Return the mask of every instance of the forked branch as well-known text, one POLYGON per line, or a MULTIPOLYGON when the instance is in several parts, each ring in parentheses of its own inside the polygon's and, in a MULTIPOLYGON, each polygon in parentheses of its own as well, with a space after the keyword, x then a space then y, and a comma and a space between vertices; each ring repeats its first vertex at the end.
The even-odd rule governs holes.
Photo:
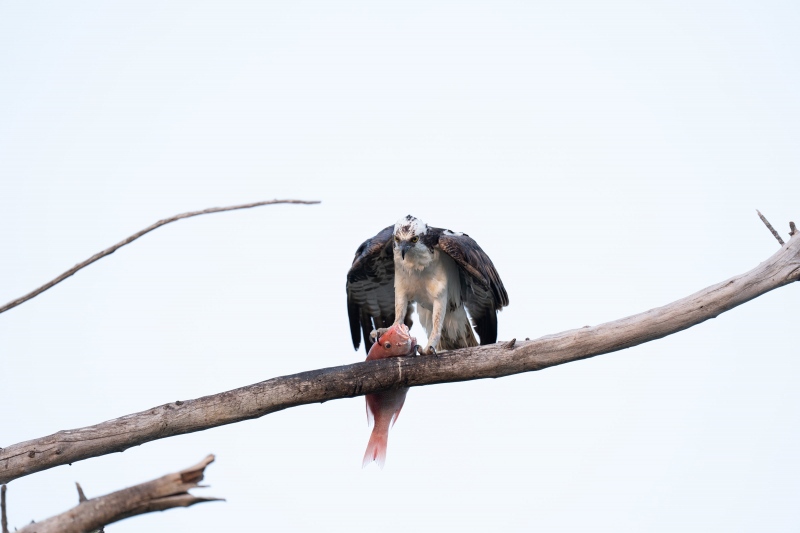
POLYGON ((137 485, 103 496, 91 499, 81 498, 79 505, 63 513, 39 522, 32 523, 18 531, 18 533, 82 533, 98 530, 106 525, 132 516, 179 507, 186 507, 199 503, 211 501, 224 501, 217 498, 198 497, 190 494, 189 490, 198 487, 204 476, 204 470, 214 459, 214 455, 210 455, 198 464, 176 473, 171 473, 154 480, 137 485))
POLYGON ((437 357, 413 357, 384 359, 278 377, 234 390, 196 399, 171 403, 81 429, 60 431, 51 435, 10 446, 0 451, 0 483, 56 466, 127 449, 151 441, 259 417, 294 406, 368 394, 396 386, 415 386, 497 377, 537 370, 624 349, 669 335, 701 323, 767 292, 800 279, 800 236, 795 235, 771 257, 751 270, 664 306, 600 325, 572 330, 529 341, 490 345, 444 352, 437 357))
POLYGON ((206 214, 250 208, 267 205, 280 204, 316 204, 320 201, 288 200, 270 200, 245 204, 223 207, 215 207, 202 210, 183 213, 161 220, 132 235, 112 246, 94 255, 61 274, 57 277, 34 290, 0 307, 0 313, 7 311, 33 298, 93 263, 150 232, 166 224, 182 219, 206 214))

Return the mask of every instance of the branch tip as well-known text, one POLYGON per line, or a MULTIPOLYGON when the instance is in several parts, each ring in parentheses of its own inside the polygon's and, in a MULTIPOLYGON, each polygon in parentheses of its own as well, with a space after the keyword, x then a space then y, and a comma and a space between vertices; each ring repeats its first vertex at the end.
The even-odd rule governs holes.
POLYGON ((516 338, 512 338, 511 340, 503 344, 503 348, 508 349, 512 349, 514 346, 516 342, 516 338))
POLYGON ((789 222, 790 228, 790 236, 793 236, 797 234, 798 232, 797 228, 794 222, 792 221, 789 222))
POLYGON ((192 484, 198 487, 198 483, 204 479, 204 471, 207 466, 215 460, 214 454, 210 454, 203 460, 199 463, 193 466, 183 470, 179 473, 183 483, 192 484))

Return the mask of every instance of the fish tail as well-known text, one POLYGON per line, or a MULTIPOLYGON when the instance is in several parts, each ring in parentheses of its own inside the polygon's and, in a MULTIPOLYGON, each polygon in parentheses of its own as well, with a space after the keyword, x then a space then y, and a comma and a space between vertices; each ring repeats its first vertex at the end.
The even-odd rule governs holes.
POLYGON ((365 452, 362 464, 362 468, 365 467, 375 460, 380 468, 383 468, 386 460, 386 456, 388 440, 388 431, 384 432, 375 427, 370 437, 367 448, 365 452))

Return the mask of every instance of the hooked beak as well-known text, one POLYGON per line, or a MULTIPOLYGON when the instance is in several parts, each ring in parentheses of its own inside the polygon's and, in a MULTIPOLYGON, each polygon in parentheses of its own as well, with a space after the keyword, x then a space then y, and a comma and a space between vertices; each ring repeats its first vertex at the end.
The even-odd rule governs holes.
POLYGON ((413 246, 408 242, 404 242, 399 245, 400 246, 401 256, 403 260, 404 260, 406 252, 413 246))

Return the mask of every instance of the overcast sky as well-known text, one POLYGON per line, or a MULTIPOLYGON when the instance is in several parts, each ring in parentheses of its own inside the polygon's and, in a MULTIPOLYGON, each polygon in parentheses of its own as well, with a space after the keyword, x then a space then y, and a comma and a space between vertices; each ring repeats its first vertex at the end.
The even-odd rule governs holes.
MULTIPOLYGON (((512 301, 499 317, 499 339, 535 337, 627 316, 665 304, 754 267, 779 247, 754 213, 759 208, 785 236, 791 219, 800 222, 800 3, 788 1, 540 2, 139 2, 0 2, 0 303, 16 298, 107 246, 166 216, 190 210, 275 198, 317 199, 318 206, 277 206, 192 218, 160 229, 0 317, 0 446, 92 424, 176 400, 194 398, 290 373, 360 361, 350 342, 343 285, 354 251, 362 241, 409 212, 434 226, 470 233, 493 259, 512 301)), ((800 287, 788 286, 677 335, 631 349, 526 375, 412 389, 390 438, 386 468, 360 468, 368 437, 363 397, 300 407, 246 422, 158 442, 14 480, 8 490, 10 524, 19 528, 75 505, 75 480, 93 497, 189 466, 214 452, 202 494, 229 500, 130 519, 107 528, 107 532, 242 531, 795 531, 800 521, 800 360, 796 338, 800 287)))

